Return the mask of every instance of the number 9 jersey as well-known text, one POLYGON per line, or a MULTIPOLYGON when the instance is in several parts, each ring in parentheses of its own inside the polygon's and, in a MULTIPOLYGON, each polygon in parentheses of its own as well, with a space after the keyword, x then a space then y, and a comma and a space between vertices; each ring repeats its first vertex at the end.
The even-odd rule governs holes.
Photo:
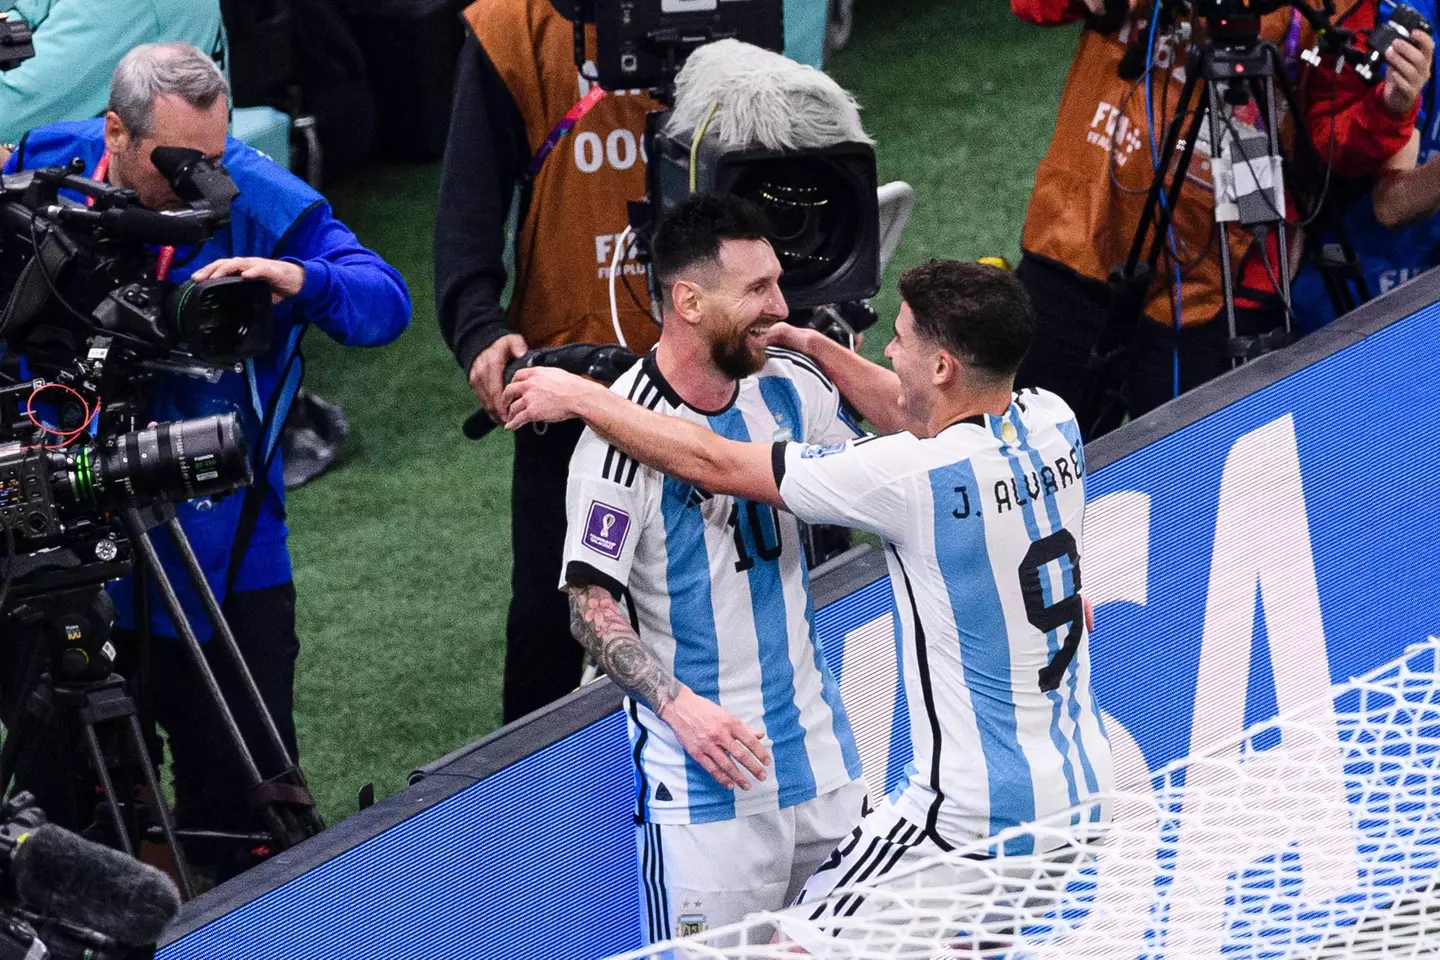
MULTIPOLYGON (((817 648, 804 552, 794 517, 765 505, 719 495, 665 476, 622 453, 586 429, 572 457, 567 485, 567 528, 562 585, 601 585, 621 600, 647 649, 697 694, 720 705, 762 735, 774 758, 765 778, 747 791, 726 790, 685 752, 669 727, 641 703, 627 700, 632 749, 637 771, 637 819, 660 824, 710 823, 790 807, 836 790, 861 776, 859 757, 835 680, 817 648)), ((739 382, 731 404, 714 412, 689 407, 662 375, 652 351, 615 382, 612 390, 650 409, 697 423, 735 441, 841 443, 859 434, 843 413, 836 388, 803 355, 772 349, 763 369, 739 382)))
POLYGON ((1075 806, 1112 785, 1108 738, 1091 692, 1081 573, 1085 459, 1073 412, 1055 394, 1027 389, 1015 394, 1004 415, 979 415, 954 423, 929 440, 906 433, 860 439, 837 447, 779 444, 772 459, 781 496, 794 515, 808 522, 843 524, 883 537, 895 596, 914 756, 903 785, 890 795, 897 812, 943 845, 959 844, 1075 806))

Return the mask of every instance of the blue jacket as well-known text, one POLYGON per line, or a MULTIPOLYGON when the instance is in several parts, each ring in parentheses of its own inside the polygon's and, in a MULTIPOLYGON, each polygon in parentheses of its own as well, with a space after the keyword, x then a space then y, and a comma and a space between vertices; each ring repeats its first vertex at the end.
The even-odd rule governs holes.
MULTIPOLYGON (((328 203, 316 191, 265 156, 230 137, 224 162, 241 193, 232 206, 231 223, 197 250, 178 249, 169 279, 179 284, 203 265, 227 257, 252 256, 286 260, 304 267, 306 280, 300 293, 276 306, 271 350, 247 364, 246 373, 227 373, 215 384, 174 374, 158 379, 151 419, 161 421, 234 411, 241 415, 258 483, 263 459, 261 421, 278 394, 289 354, 303 325, 313 323, 340 344, 377 347, 395 340, 406 328, 411 313, 408 291, 400 273, 358 242, 353 233, 334 218, 328 203)), ((253 537, 233 584, 237 592, 279 585, 291 580, 284 510, 283 468, 278 448, 268 471, 268 486, 253 537)), ((201 499, 176 506, 212 588, 223 603, 227 568, 243 499, 240 493, 215 501, 201 499)), ((102 120, 58 123, 32 131, 6 166, 5 171, 61 165, 78 156, 91 171, 104 153, 102 120)), ((166 535, 152 537, 199 637, 208 638, 210 626, 166 535)), ((129 579, 111 585, 120 626, 133 626, 133 596, 129 579)), ((157 633, 176 634, 157 596, 151 593, 152 624, 157 633)))
MULTIPOLYGON (((1440 215, 1397 231, 1388 229, 1376 219, 1372 192, 1367 189, 1349 204, 1342 217, 1346 233, 1354 249, 1371 296, 1378 296, 1422 272, 1440 264, 1440 215)), ((1292 287, 1292 301, 1299 330, 1308 333, 1334 320, 1335 314, 1317 270, 1307 262, 1292 287)), ((1421 135, 1417 165, 1422 164, 1440 151, 1440 112, 1437 108, 1436 72, 1440 72, 1440 49, 1437 49, 1432 77, 1423 90, 1416 128, 1421 135)), ((1437 21, 1437 0, 1405 0, 1435 25, 1437 21)), ((1333 234, 1310 239, 1311 244, 1333 242, 1333 234)))

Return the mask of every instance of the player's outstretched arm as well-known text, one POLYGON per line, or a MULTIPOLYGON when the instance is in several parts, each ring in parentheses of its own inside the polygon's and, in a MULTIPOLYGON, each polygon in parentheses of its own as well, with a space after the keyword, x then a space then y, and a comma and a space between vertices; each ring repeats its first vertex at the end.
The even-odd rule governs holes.
POLYGON ((642 643, 610 590, 597 585, 581 586, 568 584, 572 633, 613 681, 642 702, 674 730, 683 748, 727 790, 736 786, 749 790, 751 785, 740 766, 758 780, 763 780, 771 757, 758 734, 720 706, 700 697, 679 681, 642 643))
POLYGON ((598 435, 639 461, 667 475, 696 485, 713 494, 726 494, 783 508, 772 465, 772 444, 730 441, 685 420, 647 410, 594 382, 553 368, 534 367, 520 370, 503 395, 508 430, 532 422, 553 422, 573 417, 582 418, 598 435))
POLYGON ((834 384, 844 398, 882 435, 908 430, 918 434, 923 425, 915 424, 899 406, 900 389, 898 376, 894 372, 867 359, 817 331, 776 322, 768 333, 770 345, 800 352, 811 358, 834 384))

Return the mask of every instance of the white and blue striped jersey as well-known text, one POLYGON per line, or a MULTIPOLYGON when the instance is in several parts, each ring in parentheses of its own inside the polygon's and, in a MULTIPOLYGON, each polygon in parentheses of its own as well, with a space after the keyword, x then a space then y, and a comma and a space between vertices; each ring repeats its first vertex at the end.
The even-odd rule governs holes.
MULTIPOLYGON (((827 446, 786 444, 774 459, 781 496, 795 515, 806 521, 850 525, 883 537, 894 591, 914 759, 896 796, 906 818, 927 825, 940 842, 960 843, 1065 810, 1112 786, 1109 742, 1091 691, 1088 647, 1080 589, 1085 461, 1074 413, 1055 394, 1028 389, 1016 394, 1003 416, 981 415, 953 424, 927 440, 905 433, 827 446)), ((1027 853, 1028 839, 1015 842, 1013 853, 1027 853)))
MULTIPOLYGON (((785 808, 833 791, 861 775, 859 757, 836 683, 817 646, 805 558, 795 517, 764 505, 710 493, 634 461, 586 429, 571 460, 567 489, 568 524, 562 583, 601 584, 626 600, 642 644, 697 694, 722 706, 762 735, 774 759, 765 779, 745 791, 725 789, 685 752, 670 729, 642 703, 626 701, 632 747, 637 769, 637 817, 652 823, 706 823, 785 808)), ((732 440, 839 442, 858 435, 841 410, 838 390, 802 355, 774 349, 762 371, 739 382, 733 401, 722 410, 705 412, 687 406, 661 374, 652 352, 614 383, 612 390, 656 411, 690 420, 732 440)))

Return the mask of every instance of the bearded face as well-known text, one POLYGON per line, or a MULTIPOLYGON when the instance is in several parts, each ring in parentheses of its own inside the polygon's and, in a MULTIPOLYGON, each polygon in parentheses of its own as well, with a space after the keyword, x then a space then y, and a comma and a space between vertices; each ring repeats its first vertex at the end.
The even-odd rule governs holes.
POLYGON ((722 243, 719 268, 706 286, 702 309, 701 334, 709 340, 711 357, 716 369, 732 379, 738 380, 758 372, 766 361, 766 335, 771 327, 788 316, 788 310, 778 285, 781 268, 769 243, 763 240, 731 240, 722 243))

